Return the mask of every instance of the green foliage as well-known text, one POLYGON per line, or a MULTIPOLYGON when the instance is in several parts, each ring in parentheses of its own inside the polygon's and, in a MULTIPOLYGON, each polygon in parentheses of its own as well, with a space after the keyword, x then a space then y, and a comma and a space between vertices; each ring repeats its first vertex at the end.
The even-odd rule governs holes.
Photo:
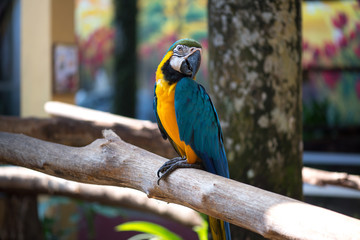
MULTIPOLYGON (((132 237, 128 240, 140 240, 147 239, 158 240, 177 239, 181 240, 182 238, 176 234, 161 226, 150 222, 142 221, 132 221, 134 222, 129 222, 121 224, 115 227, 115 231, 137 231, 142 233, 132 237)), ((203 218, 202 225, 193 227, 193 231, 197 233, 199 240, 208 240, 208 228, 207 215, 201 214, 203 218)))
POLYGON ((151 41, 152 36, 153 38, 154 33, 156 33, 161 29, 164 24, 166 20, 166 18, 163 13, 164 9, 163 3, 154 1, 146 7, 142 8, 140 12, 139 13, 139 22, 140 22, 142 26, 141 27, 142 31, 139 31, 139 37, 140 41, 151 41))
MULTIPOLYGON (((176 36, 173 40, 183 38, 192 38, 198 40, 205 39, 207 35, 206 18, 207 18, 206 1, 184 0, 186 1, 169 1, 155 0, 151 1, 143 0, 138 0, 138 5, 139 11, 137 19, 138 21, 138 40, 141 46, 145 45, 148 46, 154 44, 158 44, 169 36, 176 36)), ((155 51, 160 50, 155 47, 155 51)))
MULTIPOLYGON (((199 226, 197 226, 193 227, 193 230, 197 233, 199 240, 208 240, 208 222, 203 218, 202 224, 199 226)), ((206 215, 202 215, 206 218, 208 217, 206 215)))
MULTIPOLYGON (((39 219, 41 222, 45 239, 50 240, 56 240, 67 239, 76 229, 72 227, 67 228, 63 229, 59 229, 58 227, 61 220, 61 215, 59 212, 59 207, 62 205, 66 205, 70 203, 69 199, 65 197, 51 197, 46 201, 40 201, 38 205, 38 209, 39 219), (50 210, 48 209, 53 209, 54 213, 53 216, 47 216, 46 212, 50 210)), ((73 215, 70 220, 70 221, 74 221, 73 215)))
MULTIPOLYGON (((46 200, 39 203, 38 207, 39 213, 39 217, 42 223, 45 239, 54 240, 68 239, 70 235, 76 231, 76 225, 68 228, 63 229, 59 228, 60 222, 63 216, 59 207, 62 205, 67 205, 75 202, 82 211, 77 211, 70 216, 69 221, 73 223, 78 223, 82 215, 85 219, 88 230, 87 235, 87 239, 93 239, 96 235, 95 231, 94 218, 98 214, 111 218, 119 216, 126 217, 134 212, 130 210, 93 203, 75 200, 75 201, 65 197, 51 197, 46 200), (48 212, 52 212, 55 214, 45 214, 48 212)), ((116 231, 136 231, 143 232, 129 239, 132 240, 140 240, 147 239, 158 240, 177 239, 181 240, 182 238, 176 234, 161 226, 153 223, 140 221, 138 222, 129 222, 116 226, 116 231)), ((193 228, 193 230, 197 233, 199 240, 208 240, 207 236, 208 232, 208 225, 206 219, 206 215, 203 215, 203 221, 201 225, 193 228)))
POLYGON ((321 102, 317 101, 312 101, 311 103, 307 104, 303 104, 303 124, 305 125, 314 126, 321 125, 319 126, 326 125, 327 121, 326 116, 326 114, 329 104, 327 100, 321 102))
POLYGON ((96 235, 95 217, 99 214, 108 218, 113 218, 119 216, 126 216, 127 214, 123 209, 109 206, 103 205, 96 203, 86 202, 82 201, 78 201, 78 206, 82 209, 86 222, 88 230, 87 235, 87 239, 94 239, 96 235))
POLYGON ((125 217, 129 212, 123 209, 115 207, 100 205, 102 204, 81 201, 77 200, 70 199, 66 197, 53 196, 45 200, 40 201, 38 205, 39 217, 42 224, 45 239, 50 240, 58 240, 67 239, 77 230, 76 227, 81 218, 84 217, 86 222, 86 225, 88 230, 87 235, 87 239, 93 239, 96 235, 94 221, 97 214, 111 218, 119 216, 125 217), (81 211, 76 211, 70 216, 69 220, 72 225, 66 228, 61 228, 61 219, 65 217, 61 212, 61 206, 71 205, 69 204, 76 204, 81 211))
POLYGON ((138 239, 169 240, 181 240, 182 238, 176 234, 161 226, 157 224, 152 223, 143 221, 132 221, 134 222, 129 222, 121 224, 115 227, 116 231, 136 231, 145 233, 147 234, 141 234, 137 235, 133 238, 131 239, 138 239))
POLYGON ((206 19, 206 11, 202 8, 196 7, 192 7, 187 9, 189 10, 186 12, 186 14, 185 18, 187 22, 190 22, 203 21, 203 19, 206 19))

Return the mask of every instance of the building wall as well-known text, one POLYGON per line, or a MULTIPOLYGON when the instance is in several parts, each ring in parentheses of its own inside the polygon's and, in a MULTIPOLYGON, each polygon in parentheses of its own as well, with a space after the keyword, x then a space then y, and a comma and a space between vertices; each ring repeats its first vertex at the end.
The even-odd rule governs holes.
POLYGON ((51 50, 50 19, 51 21, 50 11, 51 1, 45 0, 35 0, 29 1, 23 0, 21 3, 21 84, 20 89, 21 95, 20 99, 21 103, 21 116, 26 117, 30 116, 45 117, 46 115, 43 107, 45 102, 51 99, 51 50))
MULTIPOLYGON (((52 50, 55 44, 76 44, 75 31, 75 0, 52 0, 51 9, 51 32, 52 50)), ((52 100, 64 102, 74 104, 74 93, 64 93, 58 94, 52 93, 52 100)))
POLYGON ((46 117, 47 115, 44 110, 44 105, 47 101, 54 100, 63 100, 67 102, 72 102, 73 95, 59 96, 53 96, 52 86, 53 76, 53 65, 52 51, 55 43, 62 43, 71 44, 75 43, 74 28, 74 1, 70 0, 31 0, 33 1, 22 0, 21 3, 21 91, 21 116, 24 117, 34 116, 39 117, 46 117))
POLYGON ((71 44, 75 43, 75 34, 74 11, 74 7, 75 1, 71 0, 52 0, 51 9, 51 16, 52 20, 51 25, 51 29, 52 43, 66 43, 71 44))

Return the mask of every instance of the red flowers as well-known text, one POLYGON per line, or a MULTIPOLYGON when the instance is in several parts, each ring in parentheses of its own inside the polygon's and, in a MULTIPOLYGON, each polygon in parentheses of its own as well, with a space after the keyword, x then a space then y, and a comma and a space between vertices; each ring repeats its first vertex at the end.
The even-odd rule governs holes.
POLYGON ((338 81, 340 80, 341 72, 337 71, 333 71, 327 70, 329 71, 323 71, 322 74, 324 80, 326 84, 327 85, 328 85, 330 89, 334 89, 338 81))
POLYGON ((355 89, 358 99, 360 99, 360 79, 358 79, 355 86, 355 89))
POLYGON ((337 50, 335 44, 330 42, 329 42, 325 44, 324 51, 326 56, 330 58, 334 56, 335 55, 337 50))
POLYGON ((348 20, 347 15, 344 13, 340 12, 336 17, 332 19, 332 22, 334 26, 341 29, 342 28, 347 24, 348 20))
POLYGON ((345 47, 348 45, 348 41, 346 37, 344 36, 342 36, 339 41, 338 43, 340 47, 344 48, 345 47))
POLYGON ((358 44, 358 45, 354 50, 355 55, 360 59, 360 44, 358 44))
POLYGON ((356 22, 358 23, 355 23, 355 28, 357 33, 360 33, 360 22, 356 22))
POLYGON ((80 59, 81 63, 87 66, 91 70, 93 74, 98 67, 104 64, 106 59, 113 54, 114 48, 115 29, 107 27, 100 27, 90 35, 88 39, 84 40, 79 40, 78 44, 79 46, 79 51, 80 59))
POLYGON ((316 60, 318 60, 320 55, 320 49, 319 48, 315 48, 315 50, 313 52, 313 58, 316 60))

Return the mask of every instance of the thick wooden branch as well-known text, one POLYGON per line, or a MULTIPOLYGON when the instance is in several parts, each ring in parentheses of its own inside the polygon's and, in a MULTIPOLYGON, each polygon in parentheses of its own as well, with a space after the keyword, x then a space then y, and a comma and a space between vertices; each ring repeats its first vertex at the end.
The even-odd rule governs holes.
MULTIPOLYGON (((101 137, 101 131, 106 128, 110 128, 125 141, 134 145, 142 148, 167 158, 171 158, 177 155, 169 142, 163 140, 155 123, 123 117, 112 114, 58 102, 48 102, 46 105, 47 112, 59 117, 56 118, 45 119, 33 118, 24 118, 0 116, 0 131, 16 133, 20 133, 40 139, 52 142, 73 146, 84 146, 101 137)), ((302 173, 304 183, 323 186, 324 185, 335 185, 360 190, 360 177, 343 173, 334 173, 304 167, 302 173)))
POLYGON ((32 194, 45 194, 66 196, 89 201, 93 201, 108 205, 118 206, 159 215, 180 223, 184 225, 192 227, 201 225, 202 219, 200 215, 195 211, 189 208, 176 204, 170 204, 154 199, 149 199, 144 193, 134 189, 110 186, 105 186, 75 182, 52 176, 28 169, 20 167, 8 166, 0 167, 0 190, 13 192, 15 191, 28 192, 32 194))
MULTIPOLYGON (((47 102, 45 108, 48 113, 58 117, 50 119, 27 118, 23 119, 21 118, 0 116, 0 131, 20 133, 47 141, 59 143, 72 146, 84 146, 101 137, 101 131, 105 128, 110 128, 125 141, 132 144, 167 158, 177 156, 169 142, 163 140, 158 129, 156 124, 148 121, 133 119, 99 111, 59 102, 47 102)), ((338 173, 328 172, 304 167, 302 172, 303 178, 303 182, 315 185, 335 185, 360 190, 360 177, 343 173, 338 173)))
POLYGON ((0 131, 16 133, 20 133, 47 141, 59 143, 71 146, 84 146, 91 143, 96 139, 101 137, 101 131, 106 128, 112 130, 117 134, 125 141, 132 144, 165 157, 170 158, 177 156, 170 143, 162 138, 159 130, 156 124, 149 121, 133 119, 77 106, 69 104, 57 102, 48 102, 45 106, 47 112, 58 117, 51 119, 27 118, 24 119, 15 117, 0 116, 0 131))
POLYGON ((303 179, 303 181, 310 184, 322 186, 327 185, 336 185, 353 189, 360 190, 360 176, 352 175, 347 173, 339 172, 332 172, 304 167, 302 171, 303 179))
MULTIPOLYGON (((117 131, 116 133, 125 141, 165 157, 170 158, 175 154, 171 145, 167 141, 159 147, 159 142, 163 142, 157 128, 156 124, 146 121, 129 118, 94 110, 89 109, 69 104, 51 101, 45 104, 45 108, 46 112, 55 116, 65 117, 69 119, 80 120, 95 122, 97 126, 103 126, 105 129, 109 124, 114 125, 119 124, 123 127, 128 128, 138 128, 140 125, 143 132, 151 132, 151 135, 156 138, 154 141, 147 141, 141 132, 134 134, 136 138, 127 138, 128 133, 127 131, 123 132, 117 131), (156 146, 151 145, 156 142, 156 146)), ((306 167, 302 169, 303 182, 315 185, 335 185, 360 190, 360 176, 350 175, 346 173, 337 173, 322 171, 306 167)))
POLYGON ((98 138, 102 138, 101 131, 107 127, 95 125, 93 122, 87 121, 82 121, 65 118, 48 118, 44 119, 40 118, 22 118, 10 116, 0 116, 0 132, 21 133, 32 137, 51 142, 53 142, 71 146, 84 146, 89 144, 98 138))
POLYGON ((104 131, 104 139, 99 139, 84 147, 77 148, 51 143, 17 134, 0 133, 0 162, 13 164, 29 168, 66 179, 87 183, 100 184, 134 188, 143 192, 149 197, 187 206, 204 213, 246 228, 272 239, 356 239, 360 234, 360 221, 328 210, 307 204, 228 179, 195 169, 180 169, 171 174, 166 180, 157 185, 156 171, 164 163, 165 159, 124 142, 111 131, 104 131))

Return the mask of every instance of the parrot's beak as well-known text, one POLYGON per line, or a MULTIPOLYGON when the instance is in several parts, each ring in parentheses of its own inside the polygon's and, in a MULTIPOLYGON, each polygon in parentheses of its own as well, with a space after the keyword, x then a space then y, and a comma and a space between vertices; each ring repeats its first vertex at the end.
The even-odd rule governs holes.
POLYGON ((198 71, 200 66, 201 60, 201 48, 193 48, 191 52, 185 57, 181 65, 180 70, 180 71, 186 75, 191 76, 192 79, 194 79, 196 74, 198 71))

